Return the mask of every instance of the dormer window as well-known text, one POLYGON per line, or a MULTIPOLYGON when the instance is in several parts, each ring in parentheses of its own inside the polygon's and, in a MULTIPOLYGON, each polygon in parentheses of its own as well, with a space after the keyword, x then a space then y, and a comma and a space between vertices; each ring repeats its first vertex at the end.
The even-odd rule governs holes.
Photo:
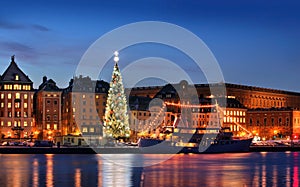
POLYGON ((15 80, 18 81, 19 79, 19 75, 16 74, 15 76, 15 80))

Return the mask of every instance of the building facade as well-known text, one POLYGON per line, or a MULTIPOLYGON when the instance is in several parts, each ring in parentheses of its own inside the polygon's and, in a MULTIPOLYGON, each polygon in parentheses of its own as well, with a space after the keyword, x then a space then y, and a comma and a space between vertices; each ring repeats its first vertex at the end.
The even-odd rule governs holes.
POLYGON ((53 140, 53 138, 62 135, 62 98, 62 90, 58 88, 56 84, 52 79, 48 79, 44 75, 43 80, 36 93, 35 98, 36 106, 35 104, 36 127, 37 132, 40 139, 44 139, 53 140))
POLYGON ((34 94, 33 83, 29 78, 18 66, 15 61, 14 55, 13 57, 12 55, 10 64, 1 77, 0 82, 0 128, 2 137, 7 138, 29 138, 34 136, 35 128, 35 120, 33 114, 33 98, 34 94))
POLYGON ((86 137, 88 137, 89 141, 98 144, 99 139, 103 134, 103 119, 105 111, 106 102, 109 86, 107 82, 103 81, 95 81, 88 77, 78 76, 80 77, 74 77, 70 82, 68 87, 63 90, 62 97, 62 117, 62 129, 63 135, 72 134, 78 135, 80 134, 86 137))

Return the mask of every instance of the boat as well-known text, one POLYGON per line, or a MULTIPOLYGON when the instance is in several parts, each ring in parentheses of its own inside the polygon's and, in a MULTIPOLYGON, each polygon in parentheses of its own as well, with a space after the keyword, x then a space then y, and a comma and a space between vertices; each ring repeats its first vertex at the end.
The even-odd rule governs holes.
POLYGON ((233 133, 229 130, 231 129, 226 127, 220 128, 194 128, 180 127, 176 127, 170 134, 168 139, 141 138, 140 138, 138 142, 138 146, 145 152, 170 153, 219 153, 245 152, 248 152, 250 148, 252 142, 252 138, 233 137, 233 133))

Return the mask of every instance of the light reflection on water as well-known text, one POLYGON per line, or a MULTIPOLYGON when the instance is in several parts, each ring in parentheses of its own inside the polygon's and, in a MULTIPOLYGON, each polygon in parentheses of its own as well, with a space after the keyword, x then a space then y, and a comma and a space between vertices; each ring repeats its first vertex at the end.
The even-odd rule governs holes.
MULTIPOLYGON (((299 186, 299 158, 300 154, 297 152, 291 152, 287 153, 256 153, 234 154, 216 154, 194 155, 185 155, 179 154, 164 162, 150 167, 131 167, 115 164, 109 160, 106 160, 100 155, 0 155, 0 182, 1 186, 11 186, 15 187, 32 186, 45 186, 49 187, 54 186, 125 186, 299 186)), ((159 160, 164 155, 124 155, 126 156, 115 155, 112 160, 118 160, 123 162, 127 165, 134 164, 135 159, 139 159, 145 162, 152 160, 159 160)))

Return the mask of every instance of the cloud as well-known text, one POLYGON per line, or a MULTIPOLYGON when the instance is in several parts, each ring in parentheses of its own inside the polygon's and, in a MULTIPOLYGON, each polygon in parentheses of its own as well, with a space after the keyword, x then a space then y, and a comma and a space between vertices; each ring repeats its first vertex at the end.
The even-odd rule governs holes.
POLYGON ((26 25, 28 24, 23 24, 15 23, 4 20, 1 20, 0 18, 0 29, 16 30, 23 29, 29 29, 43 32, 47 32, 51 30, 45 26, 38 24, 32 24, 26 25))
POLYGON ((25 28, 24 25, 20 24, 17 24, 9 22, 2 20, 0 20, 0 28, 3 29, 23 29, 25 28))
POLYGON ((32 24, 31 27, 32 28, 39 31, 45 32, 50 31, 50 29, 44 26, 37 24, 32 24))
POLYGON ((6 53, 6 54, 13 55, 17 55, 15 56, 20 57, 24 60, 28 60, 30 64, 36 64, 36 59, 38 59, 39 55, 34 48, 33 48, 28 45, 17 42, 13 42, 1 41, 0 44, 0 48, 5 49, 6 53))
POLYGON ((33 50, 33 48, 27 45, 16 42, 1 42, 0 45, 1 46, 6 49, 14 51, 21 51, 25 53, 28 52, 32 52, 33 50))

